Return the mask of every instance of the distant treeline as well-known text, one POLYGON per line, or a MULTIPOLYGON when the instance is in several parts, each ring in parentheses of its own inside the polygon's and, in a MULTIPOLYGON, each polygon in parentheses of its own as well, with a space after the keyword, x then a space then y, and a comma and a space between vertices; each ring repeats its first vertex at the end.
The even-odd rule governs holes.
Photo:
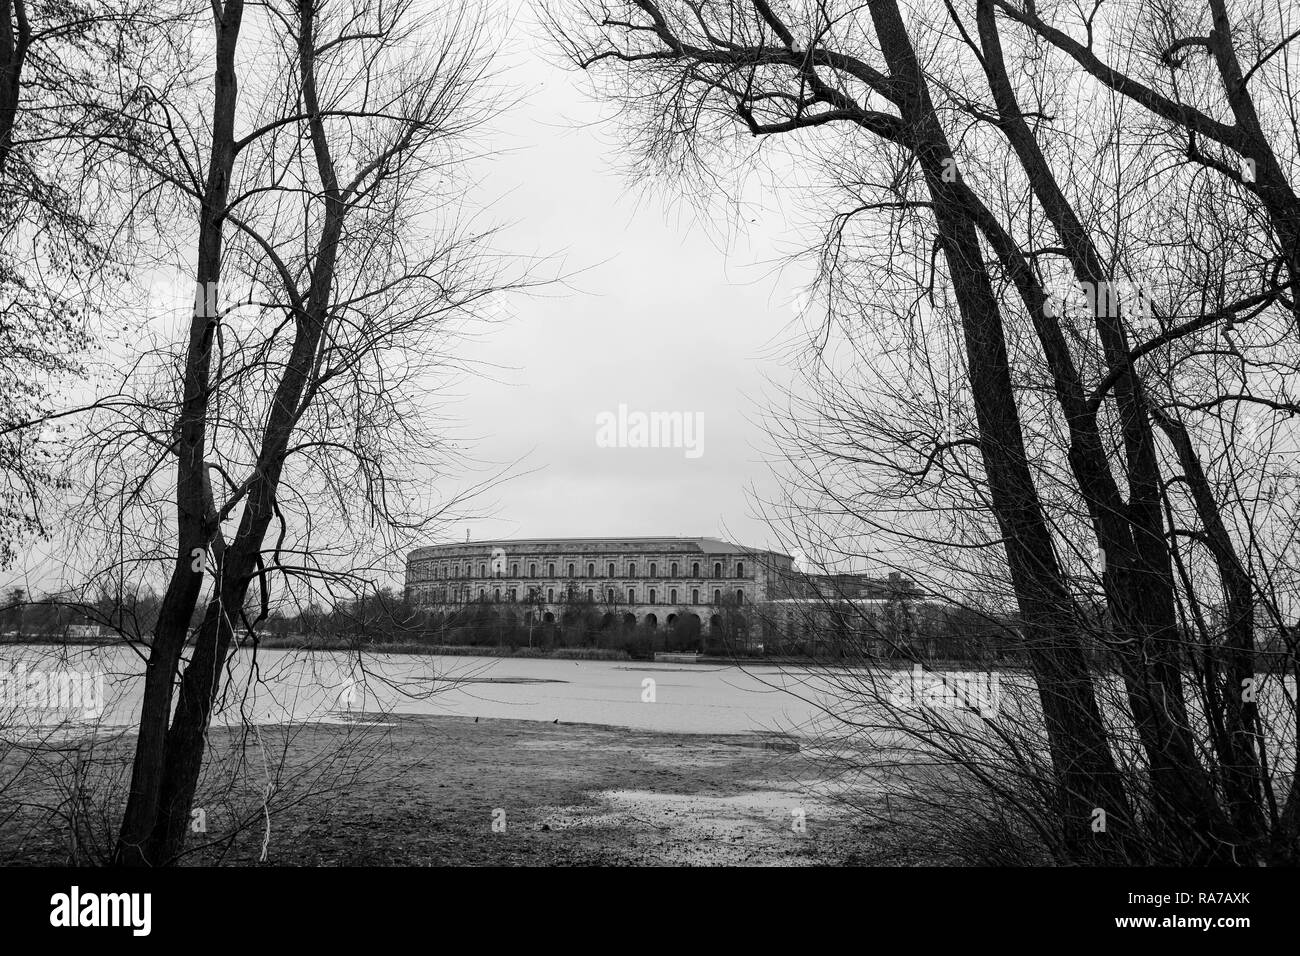
MULTIPOLYGON (((575 597, 552 611, 542 604, 477 601, 446 611, 414 606, 396 589, 384 588, 357 599, 339 601, 330 610, 312 602, 301 608, 272 607, 263 619, 257 606, 246 607, 236 627, 245 642, 253 631, 266 646, 325 650, 376 646, 395 651, 546 656, 558 650, 650 660, 656 652, 698 652, 704 655, 810 659, 859 663, 960 662, 982 667, 1022 666, 1026 660, 1016 620, 953 605, 912 617, 906 626, 893 619, 868 621, 832 601, 794 622, 772 619, 760 608, 722 604, 708 622, 683 608, 664 608, 655 627, 635 622, 623 608, 575 597)), ((161 598, 148 588, 119 596, 103 594, 89 600, 54 593, 33 598, 17 587, 6 593, 0 607, 0 638, 9 641, 151 640, 161 598)), ((1103 623, 1084 645, 1089 659, 1099 670, 1111 670, 1113 663, 1102 639, 1103 623)))
MULTIPOLYGON (((701 651, 721 654, 738 649, 735 639, 746 636, 743 620, 729 608, 720 609, 724 625, 711 635, 695 615, 680 610, 676 627, 626 624, 621 608, 608 608, 591 601, 575 600, 549 621, 539 607, 489 602, 470 603, 450 614, 412 606, 399 591, 385 587, 362 598, 340 601, 330 610, 313 603, 299 609, 275 607, 262 619, 256 606, 246 607, 235 629, 246 635, 253 630, 271 646, 348 647, 363 645, 411 645, 467 648, 534 649, 541 655, 557 648, 604 650, 616 657, 651 658, 656 651, 701 651)), ((21 589, 11 589, 0 608, 0 634, 7 639, 80 639, 84 631, 97 628, 104 639, 123 637, 150 641, 161 599, 149 589, 120 596, 103 594, 89 600, 56 593, 33 598, 21 589)), ((198 626, 202 607, 196 609, 192 627, 198 626)), ((666 608, 663 620, 674 611, 666 608)))
MULTIPOLYGON (((805 657, 831 660, 860 657, 865 648, 881 660, 937 659, 1008 662, 1014 657, 1006 624, 958 610, 930 622, 922 631, 855 627, 833 615, 797 628, 797 635, 765 617, 761 609, 724 603, 705 621, 684 608, 665 607, 653 626, 635 622, 624 609, 576 596, 557 607, 526 603, 473 602, 448 611, 413 606, 399 590, 384 588, 360 598, 339 601, 330 609, 313 602, 301 607, 272 606, 263 619, 257 606, 245 607, 236 628, 245 638, 253 630, 266 646, 335 649, 371 646, 437 653, 436 648, 478 649, 484 653, 546 655, 559 648, 651 660, 655 652, 693 652, 723 656, 805 657)), ((0 632, 7 640, 112 640, 121 637, 150 641, 161 601, 149 588, 121 595, 101 594, 89 600, 59 593, 35 597, 13 588, 0 606, 0 632)))

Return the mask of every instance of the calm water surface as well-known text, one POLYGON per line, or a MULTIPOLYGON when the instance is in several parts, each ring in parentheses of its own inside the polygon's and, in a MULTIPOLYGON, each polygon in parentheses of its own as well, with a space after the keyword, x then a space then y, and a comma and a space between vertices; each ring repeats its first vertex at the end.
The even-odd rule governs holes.
MULTIPOLYGON (((228 724, 333 721, 388 713, 445 715, 604 724, 656 731, 690 733, 813 732, 825 688, 814 672, 763 665, 751 667, 529 659, 356 654, 263 650, 238 654, 232 666, 234 687, 220 703, 214 721, 228 724)), ((16 679, 0 686, 0 707, 8 725, 25 719, 36 725, 93 720, 104 726, 131 727, 137 720, 143 685, 143 662, 124 647, 83 647, 11 646, 0 648, 0 676, 21 677, 25 688, 74 677, 81 681, 82 696, 68 712, 53 692, 45 698, 15 699, 16 679)))
MULTIPOLYGON (((784 732, 806 737, 821 736, 836 727, 823 710, 828 707, 859 728, 870 728, 883 713, 860 692, 863 680, 895 681, 907 672, 781 667, 768 664, 737 666, 342 653, 265 650, 240 652, 230 664, 230 679, 213 719, 218 724, 382 721, 385 714, 427 714, 600 724, 672 733, 729 734, 784 732), (839 680, 849 685, 849 693, 835 691, 839 680)), ((89 726, 132 728, 138 719, 145 669, 140 657, 124 647, 10 646, 0 647, 0 730, 7 736, 50 732, 82 733, 89 726), (81 699, 70 701, 39 689, 70 677, 78 678, 81 699), (26 699, 14 688, 26 687, 26 699)), ((1036 692, 1024 674, 1002 674, 998 718, 1027 726, 1038 723, 1036 692)), ((1292 679, 1284 688, 1269 688, 1260 698, 1261 709, 1272 713, 1295 693, 1292 679)), ((1097 686, 1107 710, 1124 696, 1116 679, 1100 678, 1097 686)), ((962 723, 980 724, 976 713, 961 711, 962 723)), ((1293 747, 1294 729, 1288 724, 1288 741, 1277 741, 1293 747)))

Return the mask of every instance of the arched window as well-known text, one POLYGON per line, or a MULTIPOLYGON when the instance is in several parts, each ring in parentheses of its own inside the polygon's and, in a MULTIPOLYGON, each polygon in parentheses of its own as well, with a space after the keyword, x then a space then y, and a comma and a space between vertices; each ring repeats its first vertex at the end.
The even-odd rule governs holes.
POLYGON ((591 578, 595 576, 595 567, 594 563, 589 563, 588 566, 587 577, 591 578))
POLYGON ((698 578, 700 575, 700 565, 697 561, 692 564, 692 577, 698 578))
POLYGON ((575 575, 575 565, 572 563, 568 563, 568 577, 572 579, 575 575))
POLYGON ((499 587, 494 589, 494 601, 500 601, 501 594, 501 590, 499 587))
POLYGON ((670 597, 669 599, 670 603, 675 605, 677 602, 677 589, 670 589, 670 597))
POLYGON ((554 603, 554 588, 547 588, 547 603, 554 603))
POLYGON ((740 578, 744 578, 744 566, 743 562, 737 562, 736 569, 736 577, 740 578))
POLYGON ((636 577, 636 567, 635 563, 629 563, 628 568, 628 577, 636 577))
POLYGON ((553 562, 548 564, 548 577, 555 577, 555 565, 553 562))
POLYGON ((649 576, 653 578, 657 577, 657 565, 655 562, 651 562, 649 566, 649 576))
POLYGON ((607 603, 611 604, 615 604, 615 593, 614 589, 610 588, 607 592, 607 603))
POLYGON ((656 589, 652 588, 649 591, 649 603, 653 605, 653 604, 657 603, 656 600, 657 594, 656 589))
POLYGON ((635 588, 628 588, 628 603, 636 603, 635 588))
POLYGON ((699 589, 692 589, 692 598, 691 603, 697 605, 700 603, 699 598, 699 589))
POLYGON ((485 597, 486 593, 484 588, 480 588, 479 594, 479 598, 482 599, 485 597))
POLYGON ((594 589, 588 587, 587 592, 587 597, 588 601, 594 601, 594 589))
POLYGON ((485 564, 480 564, 480 578, 487 578, 486 566, 485 564))
POLYGON ((714 604, 721 604, 721 593, 720 589, 715 589, 714 594, 714 604))
POLYGON ((671 571, 670 576, 674 578, 678 576, 678 564, 674 561, 671 565, 671 571))
POLYGON ((536 563, 529 563, 529 575, 531 579, 536 577, 536 563))
POLYGON ((737 604, 740 605, 744 604, 744 593, 743 589, 737 589, 736 594, 737 604))
POLYGON ((455 565, 453 569, 453 576, 459 579, 460 575, 460 570, 459 565, 455 565))
POLYGON ((719 562, 715 562, 714 569, 714 575, 713 575, 715 579, 722 577, 722 564, 719 562))
POLYGON ((511 577, 516 579, 519 575, 519 568, 518 563, 512 563, 511 568, 511 577))
POLYGON ((608 566, 608 576, 612 578, 616 575, 615 568, 615 564, 611 561, 608 566))

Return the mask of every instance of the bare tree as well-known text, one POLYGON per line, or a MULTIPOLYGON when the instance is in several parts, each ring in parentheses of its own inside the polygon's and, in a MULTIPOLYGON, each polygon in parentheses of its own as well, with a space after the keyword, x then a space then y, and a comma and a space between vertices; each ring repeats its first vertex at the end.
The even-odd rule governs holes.
POLYGON ((278 589, 365 588, 368 555, 392 555, 405 534, 434 527, 452 500, 435 500, 427 483, 454 458, 420 400, 457 366, 447 349, 458 327, 514 281, 457 203, 465 183, 459 168, 470 135, 493 110, 483 87, 488 61, 479 19, 451 4, 430 30, 409 2, 327 5, 310 0, 251 6, 230 0, 190 16, 190 24, 209 23, 210 46, 177 53, 177 67, 212 70, 206 105, 203 84, 140 91, 141 114, 127 153, 192 219, 194 297, 184 346, 173 347, 161 322, 158 347, 140 349, 113 403, 100 405, 89 426, 96 437, 80 459, 92 480, 83 519, 101 530, 97 577, 105 581, 167 573, 151 641, 139 651, 148 660, 129 792, 114 857, 121 865, 175 862, 184 847, 214 706, 226 690, 231 654, 245 641, 253 646, 278 589))
MULTIPOLYGON (((1286 811, 1270 813, 1272 786, 1256 701, 1242 684, 1254 680, 1252 583, 1197 450, 1140 359, 1234 317, 1271 315, 1294 304, 1252 218, 1219 224, 1208 267, 1165 232, 1177 191, 1189 186, 1182 170, 1135 185, 1082 167, 1079 134, 1096 130, 1100 151, 1134 162, 1160 144, 1126 142, 1128 116, 1088 117, 1058 94, 1032 47, 1017 45, 1019 71, 1006 65, 995 3, 976 3, 973 17, 945 4, 903 13, 892 0, 856 4, 635 2, 586 8, 577 29, 552 21, 575 62, 605 78, 648 165, 688 176, 720 163, 737 134, 792 141, 787 169, 830 192, 835 212, 818 256, 826 313, 865 368, 825 368, 809 434, 798 417, 787 437, 801 453, 818 452, 799 473, 821 497, 802 513, 837 514, 843 526, 823 532, 836 546, 880 529, 951 559, 955 548, 1001 549, 1006 563, 954 561, 944 570, 974 582, 1010 582, 1049 764, 1035 762, 1035 801, 1051 852, 1065 859, 1166 858, 1233 861, 1295 853, 1286 811), (1230 626, 1189 640, 1187 612, 1219 585, 1228 595, 1230 626), (952 520, 880 521, 869 502, 917 500, 916 520, 936 489, 952 520), (1219 581, 1182 574, 1180 538, 1205 541, 1219 581), (1119 186, 1159 206, 1149 220, 1106 192, 1119 186), (1091 292, 1082 308, 1067 314, 1058 304, 1061 285, 1091 292), (1196 674, 1194 707, 1184 678, 1192 656, 1215 663, 1196 674), (1091 664, 1099 654, 1119 675, 1121 694, 1091 664), (1099 807, 1111 823, 1105 841, 1089 829, 1099 807), (1136 277, 1142 305, 1114 293, 1136 277), (875 390, 863 394, 839 384, 846 373, 875 390), (932 409, 933 429, 917 425, 917 409, 932 409), (891 365, 892 380, 873 372, 874 365, 891 365)), ((1296 369, 1293 337, 1260 342, 1273 366, 1296 369)), ((1004 810, 1014 796, 968 754, 1004 810)), ((943 750, 966 731, 950 725, 926 728, 943 750)), ((988 738, 1020 752, 995 723, 988 738)))
POLYGON ((83 357, 98 335, 117 301, 114 286, 122 282, 126 252, 119 241, 124 228, 141 210, 117 145, 129 129, 129 97, 134 81, 150 68, 140 54, 166 33, 164 17, 136 0, 88 3, 41 0, 9 0, 0 7, 0 565, 9 563, 18 537, 45 531, 39 506, 44 489, 61 487, 56 464, 57 447, 47 424, 60 397, 73 390, 85 373, 83 357))

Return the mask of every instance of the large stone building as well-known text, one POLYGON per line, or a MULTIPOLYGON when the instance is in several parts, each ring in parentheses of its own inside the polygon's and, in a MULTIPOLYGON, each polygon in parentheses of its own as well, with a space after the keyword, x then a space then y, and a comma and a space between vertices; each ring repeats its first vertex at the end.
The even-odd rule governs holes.
POLYGON ((857 573, 807 574, 796 572, 784 579, 777 596, 764 605, 762 619, 767 640, 778 639, 782 646, 797 646, 814 655, 832 652, 838 646, 852 644, 857 650, 884 655, 894 646, 911 645, 925 628, 927 612, 935 606, 926 600, 914 582, 895 571, 883 578, 857 573))
POLYGON ((549 623, 560 620, 565 606, 575 602, 593 603, 622 623, 671 628, 681 614, 696 615, 705 629, 717 628, 724 620, 743 622, 760 605, 783 595, 793 572, 790 555, 748 548, 717 539, 704 537, 627 537, 623 538, 565 538, 482 541, 431 546, 412 551, 407 559, 405 588, 408 600, 415 605, 446 611, 477 601, 519 604, 525 622, 549 623))

